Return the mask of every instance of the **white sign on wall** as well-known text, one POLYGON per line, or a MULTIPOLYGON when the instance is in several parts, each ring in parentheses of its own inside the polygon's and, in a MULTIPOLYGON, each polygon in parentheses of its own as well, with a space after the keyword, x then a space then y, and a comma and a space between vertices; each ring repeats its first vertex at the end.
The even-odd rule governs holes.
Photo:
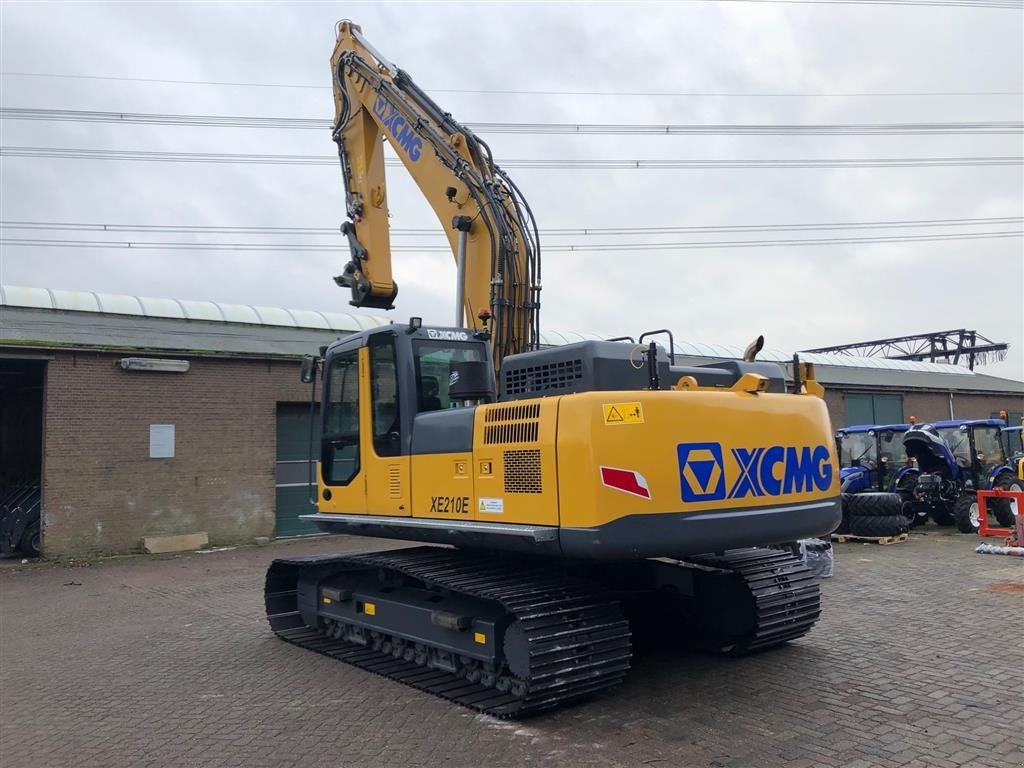
POLYGON ((150 431, 149 454, 150 458, 173 458, 175 455, 175 425, 171 424, 150 424, 150 431))

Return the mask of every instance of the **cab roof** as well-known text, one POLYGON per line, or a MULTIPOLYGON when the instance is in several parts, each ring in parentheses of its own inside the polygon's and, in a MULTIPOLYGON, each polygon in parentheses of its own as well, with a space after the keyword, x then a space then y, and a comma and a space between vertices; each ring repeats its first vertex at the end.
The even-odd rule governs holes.
POLYGON ((956 428, 962 426, 988 426, 1005 428, 1005 422, 1000 419, 959 420, 948 420, 931 422, 931 425, 937 428, 956 428))
POLYGON ((872 431, 883 431, 906 432, 911 428, 911 424, 891 424, 887 425, 855 425, 842 428, 836 432, 845 434, 862 433, 872 431))

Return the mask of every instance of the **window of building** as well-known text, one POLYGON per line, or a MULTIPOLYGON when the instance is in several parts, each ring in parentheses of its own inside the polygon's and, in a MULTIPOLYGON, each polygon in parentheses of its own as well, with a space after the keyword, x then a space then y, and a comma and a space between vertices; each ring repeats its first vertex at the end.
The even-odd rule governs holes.
POLYGON ((845 393, 844 398, 845 424, 850 425, 858 425, 862 424, 879 425, 903 423, 903 404, 901 395, 875 394, 857 394, 845 393))
MULTIPOLYGON (((1005 420, 1007 426, 1021 426, 1021 420, 1024 413, 1017 411, 1011 411, 1007 410, 1005 420)), ((1004 411, 991 412, 991 419, 1001 419, 1004 417, 1000 414, 1004 411)))

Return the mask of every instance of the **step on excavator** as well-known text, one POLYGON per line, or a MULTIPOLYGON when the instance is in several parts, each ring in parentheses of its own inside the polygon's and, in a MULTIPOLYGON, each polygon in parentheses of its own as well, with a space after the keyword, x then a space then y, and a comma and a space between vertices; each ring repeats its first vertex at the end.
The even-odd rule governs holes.
POLYGON ((497 717, 521 717, 565 705, 616 685, 626 676, 637 637, 648 631, 729 655, 763 650, 806 635, 821 613, 819 590, 807 568, 787 550, 769 546, 830 532, 840 520, 838 470, 829 417, 812 366, 794 359, 790 386, 781 365, 755 361, 763 339, 750 346, 744 360, 677 367, 670 332, 542 348, 539 331, 540 243, 532 212, 516 185, 495 163, 487 143, 449 115, 367 41, 354 23, 343 21, 331 61, 336 112, 333 130, 345 186, 350 259, 335 282, 350 290, 353 306, 392 309, 397 293, 391 268, 383 142, 389 143, 444 226, 458 267, 454 326, 430 327, 417 318, 342 338, 303 363, 303 380, 320 391, 321 440, 317 451, 315 512, 303 517, 327 532, 419 543, 390 551, 277 559, 266 574, 265 601, 270 628, 283 639, 497 717))

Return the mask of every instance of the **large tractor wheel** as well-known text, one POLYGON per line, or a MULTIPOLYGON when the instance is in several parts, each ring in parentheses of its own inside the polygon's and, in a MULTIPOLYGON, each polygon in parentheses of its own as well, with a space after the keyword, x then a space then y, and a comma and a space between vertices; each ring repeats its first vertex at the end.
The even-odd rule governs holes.
POLYGON ((956 521, 955 514, 955 503, 939 501, 930 510, 932 518, 938 526, 950 526, 954 525, 956 521))
POLYGON ((850 531, 852 535, 872 538, 896 536, 908 531, 907 519, 900 513, 888 516, 870 516, 866 517, 854 516, 850 518, 850 531))
POLYGON ((979 506, 976 494, 972 492, 960 494, 955 504, 953 513, 956 526, 961 533, 976 533, 980 527, 979 506))
POLYGON ((896 493, 861 493, 859 494, 847 494, 847 508, 850 518, 857 517, 889 517, 902 515, 902 498, 896 493))
MULTIPOLYGON (((1007 527, 1013 527, 1015 522, 1014 505, 1010 504, 1012 500, 1003 498, 999 499, 989 498, 986 504, 987 508, 995 517, 1000 526, 1007 527)), ((1010 472, 1002 472, 995 479, 992 485, 993 489, 1010 490, 1020 492, 1024 486, 1024 481, 1014 477, 1010 472)), ((1017 514, 1021 513, 1018 508, 1017 514)))
POLYGON ((40 556, 40 523, 37 521, 25 528, 20 541, 19 548, 22 553, 28 557, 37 558, 40 556))
POLYGON ((910 528, 926 523, 928 517, 927 506, 917 499, 914 492, 917 485, 917 476, 913 474, 908 474, 900 478, 895 490, 902 500, 902 510, 910 528))
POLYGON ((841 495, 841 519, 837 526, 831 533, 844 534, 849 533, 849 503, 848 499, 853 496, 853 494, 843 493, 841 495))

